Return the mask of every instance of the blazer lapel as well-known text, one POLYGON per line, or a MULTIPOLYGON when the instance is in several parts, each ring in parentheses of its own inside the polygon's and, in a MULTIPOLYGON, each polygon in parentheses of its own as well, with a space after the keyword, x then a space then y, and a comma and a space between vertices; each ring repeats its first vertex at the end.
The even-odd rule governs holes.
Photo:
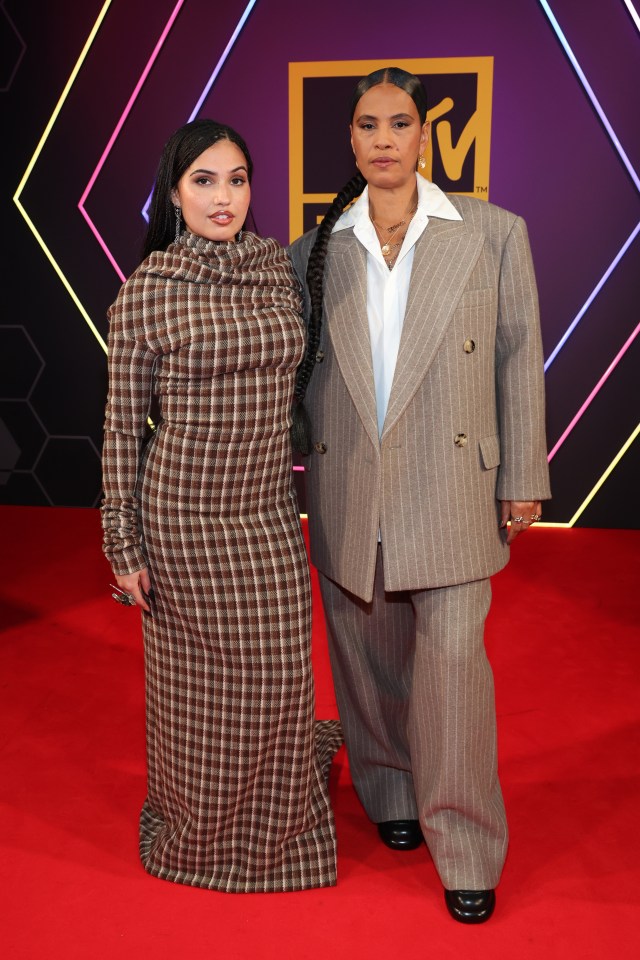
POLYGON ((334 235, 330 242, 326 275, 325 300, 330 309, 325 312, 331 318, 328 331, 343 378, 362 422, 375 447, 379 445, 374 381, 367 310, 367 276, 366 251, 353 235, 352 230, 344 230, 334 235))
POLYGON ((432 219, 416 245, 414 256, 409 294, 392 388, 382 436, 391 430, 408 405, 423 379, 434 357, 473 268, 482 250, 484 236, 471 232, 462 222, 432 219))

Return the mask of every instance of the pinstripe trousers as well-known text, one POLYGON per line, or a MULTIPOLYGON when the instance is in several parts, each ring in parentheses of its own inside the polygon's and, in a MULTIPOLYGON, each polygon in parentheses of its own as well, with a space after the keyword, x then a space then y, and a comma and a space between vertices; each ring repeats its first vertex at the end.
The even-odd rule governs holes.
POLYGON ((484 648, 484 623, 492 597, 489 579, 442 588, 388 593, 384 591, 382 550, 379 546, 373 600, 368 604, 320 573, 320 584, 328 627, 329 649, 337 700, 355 789, 370 819, 375 822, 397 819, 419 819, 428 848, 445 889, 491 889, 497 885, 506 855, 508 837, 505 813, 497 771, 496 723, 492 672, 484 648))

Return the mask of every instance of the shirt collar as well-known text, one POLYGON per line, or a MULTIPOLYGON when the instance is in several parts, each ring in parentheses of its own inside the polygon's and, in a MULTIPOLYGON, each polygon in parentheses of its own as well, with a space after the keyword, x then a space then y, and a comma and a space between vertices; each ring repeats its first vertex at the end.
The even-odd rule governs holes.
MULTIPOLYGON (((441 219, 462 221, 462 217, 442 190, 434 183, 425 179, 422 175, 416 173, 418 196, 418 207, 414 220, 426 224, 430 215, 441 219)), ((369 221, 368 185, 353 205, 342 214, 334 227, 332 233, 351 227, 355 227, 369 221)))

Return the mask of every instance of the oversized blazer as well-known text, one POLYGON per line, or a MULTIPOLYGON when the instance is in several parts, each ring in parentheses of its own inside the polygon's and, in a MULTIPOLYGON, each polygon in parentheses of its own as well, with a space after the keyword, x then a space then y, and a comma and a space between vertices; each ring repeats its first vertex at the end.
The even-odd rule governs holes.
MULTIPOLYGON (((312 561, 320 571, 366 602, 372 597, 379 531, 383 549, 386 591, 440 587, 486 578, 507 564, 509 549, 499 528, 499 499, 533 501, 550 497, 545 430, 543 367, 536 284, 524 220, 480 199, 450 196, 463 221, 432 218, 416 244, 406 310, 392 388, 383 431, 379 438, 367 309, 366 251, 349 228, 331 234, 325 267, 324 316, 321 343, 305 402, 313 425, 313 453, 304 461, 312 561)), ((316 231, 308 232, 288 250, 305 291, 306 264, 316 231)))

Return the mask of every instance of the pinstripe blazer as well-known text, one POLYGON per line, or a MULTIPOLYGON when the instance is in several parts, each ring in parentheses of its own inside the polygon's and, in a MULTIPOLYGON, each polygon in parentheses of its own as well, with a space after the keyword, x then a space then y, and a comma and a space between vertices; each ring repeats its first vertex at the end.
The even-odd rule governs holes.
MULTIPOLYGON (((448 197, 464 218, 461 222, 432 218, 416 245, 409 293, 392 389, 383 431, 379 439, 366 300, 366 251, 349 228, 331 235, 325 270, 324 320, 320 355, 305 400, 313 425, 314 450, 305 463, 312 560, 320 571, 366 602, 372 598, 378 536, 381 531, 386 590, 422 589, 486 578, 507 564, 509 550, 498 528, 499 500, 536 500, 550 497, 544 421, 544 383, 536 285, 524 220, 505 210, 474 198, 448 197)), ((290 255, 301 283, 315 234, 313 230, 291 245, 290 255)))

